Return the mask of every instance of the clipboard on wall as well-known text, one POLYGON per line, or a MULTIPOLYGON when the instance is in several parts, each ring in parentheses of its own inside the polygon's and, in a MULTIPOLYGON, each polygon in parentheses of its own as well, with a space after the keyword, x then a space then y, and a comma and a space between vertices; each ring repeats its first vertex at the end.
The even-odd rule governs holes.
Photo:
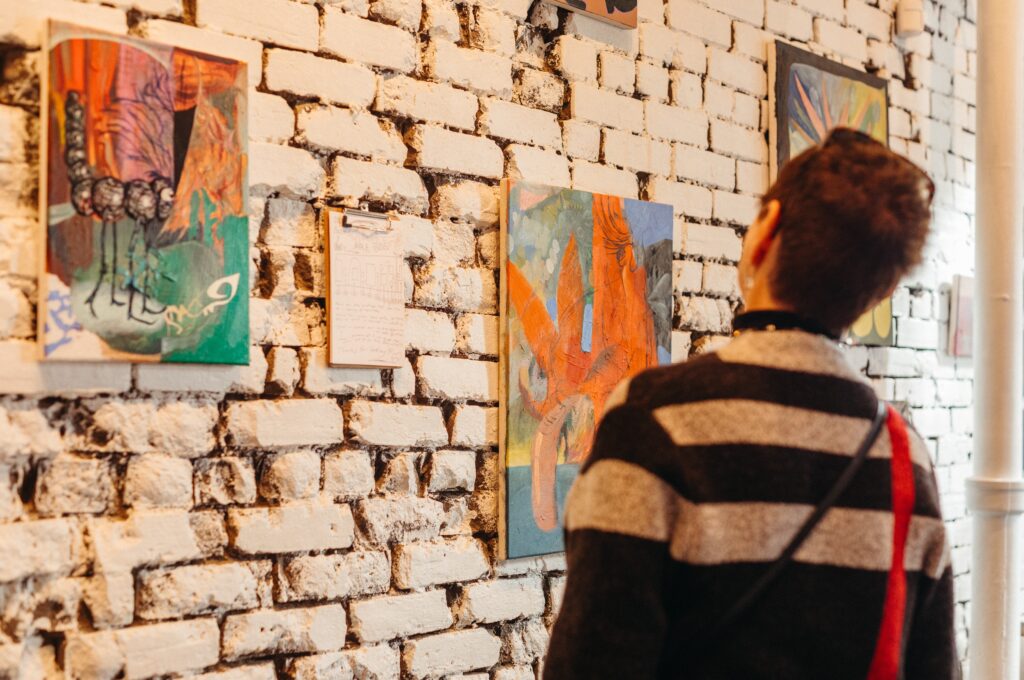
POLYGON ((328 344, 328 364, 332 366, 353 367, 395 368, 405 365, 405 296, 403 272, 404 265, 400 237, 389 216, 364 211, 324 208, 322 220, 326 237, 328 344))

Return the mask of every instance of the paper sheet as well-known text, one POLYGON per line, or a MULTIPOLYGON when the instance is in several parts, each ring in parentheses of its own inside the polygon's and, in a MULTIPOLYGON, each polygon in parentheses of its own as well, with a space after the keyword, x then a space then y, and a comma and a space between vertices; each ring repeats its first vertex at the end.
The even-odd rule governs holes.
POLYGON ((328 218, 329 268, 329 361, 330 365, 374 367, 399 367, 405 363, 404 344, 405 299, 403 277, 403 261, 399 235, 394 229, 374 230, 359 226, 345 226, 343 212, 331 211, 328 218))

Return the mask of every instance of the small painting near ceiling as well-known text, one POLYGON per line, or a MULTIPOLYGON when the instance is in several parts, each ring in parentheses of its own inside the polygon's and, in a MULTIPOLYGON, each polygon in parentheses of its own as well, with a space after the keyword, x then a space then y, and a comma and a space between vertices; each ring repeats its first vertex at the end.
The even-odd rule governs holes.
POLYGON ((566 8, 584 14, 621 27, 635 29, 637 25, 637 0, 547 0, 552 4, 566 8))

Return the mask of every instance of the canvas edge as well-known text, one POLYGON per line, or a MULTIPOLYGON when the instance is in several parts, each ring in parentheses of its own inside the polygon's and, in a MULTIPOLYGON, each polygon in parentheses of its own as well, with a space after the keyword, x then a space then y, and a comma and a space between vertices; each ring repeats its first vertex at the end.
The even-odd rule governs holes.
POLYGON ((499 361, 499 403, 498 442, 499 446, 498 535, 498 560, 508 560, 508 536, 507 443, 508 373, 510 366, 508 341, 507 278, 506 271, 508 227, 509 195, 513 180, 505 178, 500 182, 499 257, 499 345, 498 349, 499 361))
POLYGON ((779 167, 779 151, 778 147, 779 139, 778 103, 779 99, 778 92, 778 46, 781 41, 774 40, 769 42, 767 55, 768 61, 768 76, 770 85, 768 89, 769 123, 769 182, 774 182, 778 175, 779 167))
POLYGON ((953 357, 957 357, 957 351, 958 349, 956 339, 959 322, 960 304, 960 291, 962 276, 958 274, 953 277, 950 294, 950 305, 949 320, 947 332, 947 353, 953 357))
POLYGON ((45 350, 46 346, 45 327, 48 315, 46 302, 48 295, 48 268, 49 224, 47 209, 49 190, 48 182, 49 124, 50 95, 49 93, 51 37, 54 19, 47 19, 44 23, 41 41, 40 82, 40 101, 39 124, 40 128, 38 162, 39 166, 38 211, 41 234, 37 246, 37 261, 38 283, 36 325, 36 358, 40 361, 48 361, 45 350))
POLYGON ((571 6, 566 2, 562 0, 543 0, 547 4, 586 16, 623 30, 637 30, 639 22, 639 2, 636 11, 634 23, 625 23, 617 21, 605 16, 571 6))
POLYGON ((960 335, 959 331, 962 320, 961 316, 963 309, 965 287, 972 289, 971 304, 973 304, 973 297, 974 277, 966 274, 955 274, 953 279, 950 292, 950 309, 947 336, 947 354, 956 359, 973 359, 974 352, 973 341, 974 334, 973 329, 974 322, 972 318, 971 336, 972 340, 970 352, 964 349, 958 339, 960 335))
POLYGON ((320 212, 319 225, 323 232, 324 255, 325 299, 325 320, 327 325, 326 344, 326 362, 328 366, 334 366, 333 339, 333 326, 331 278, 332 263, 330 229, 330 216, 332 212, 341 211, 341 209, 329 206, 325 206, 320 212))

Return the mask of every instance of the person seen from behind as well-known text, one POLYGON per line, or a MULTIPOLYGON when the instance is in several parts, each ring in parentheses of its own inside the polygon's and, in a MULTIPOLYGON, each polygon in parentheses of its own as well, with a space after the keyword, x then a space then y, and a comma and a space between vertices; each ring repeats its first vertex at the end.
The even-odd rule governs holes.
POLYGON ((720 680, 946 680, 960 677, 953 622, 954 602, 949 552, 932 465, 924 442, 849 364, 839 339, 857 318, 891 294, 901 278, 920 262, 930 222, 934 185, 918 167, 860 132, 838 128, 821 144, 796 157, 782 169, 745 238, 738 272, 746 311, 735 318, 733 339, 714 353, 638 375, 611 395, 591 453, 568 498, 565 517, 568 572, 564 597, 544 667, 544 680, 657 679, 720 680))

